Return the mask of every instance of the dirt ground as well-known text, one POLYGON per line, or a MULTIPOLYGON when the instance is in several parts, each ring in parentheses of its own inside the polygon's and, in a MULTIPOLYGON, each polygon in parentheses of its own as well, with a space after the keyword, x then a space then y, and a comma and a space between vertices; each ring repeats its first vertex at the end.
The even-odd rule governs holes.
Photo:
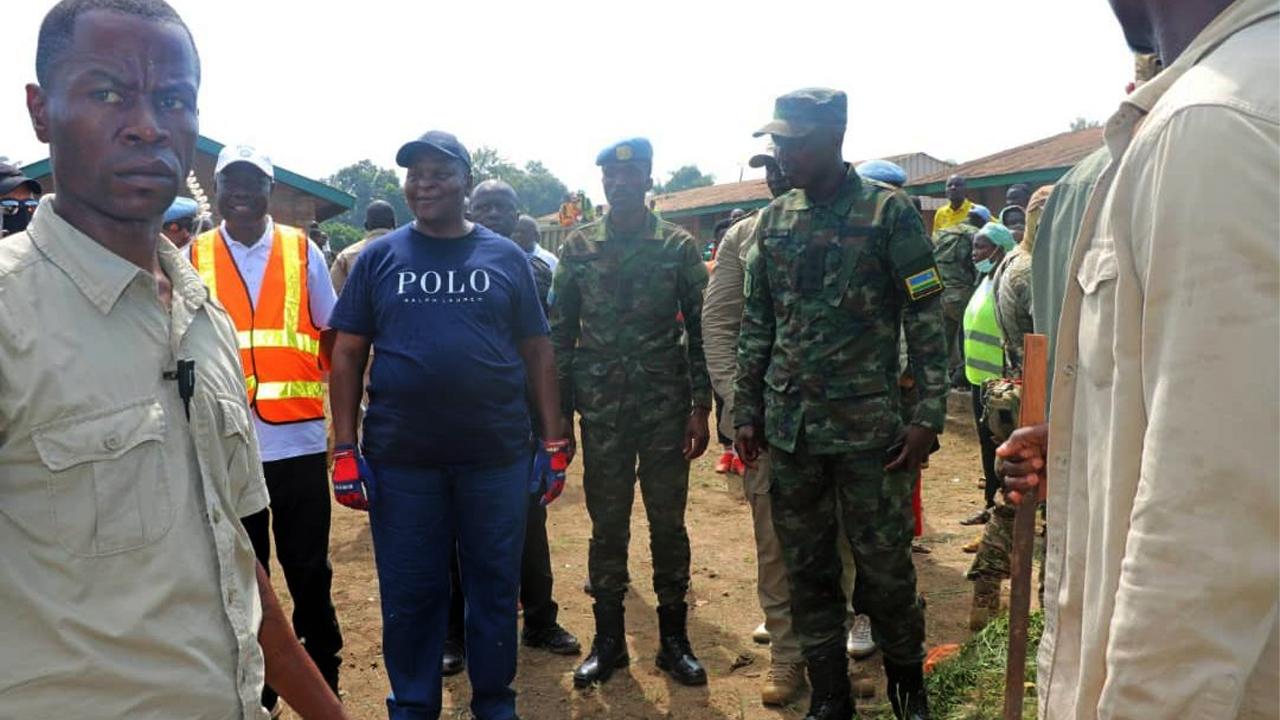
MULTIPOLYGON (((630 564, 633 586, 627 597, 628 642, 632 664, 599 689, 574 690, 571 674, 581 658, 564 657, 522 648, 517 679, 518 711, 525 720, 616 718, 622 720, 789 720, 803 717, 808 694, 781 710, 762 706, 758 692, 769 663, 768 647, 753 643, 749 634, 763 618, 756 598, 754 544, 749 510, 731 477, 714 474, 713 465, 718 453, 714 447, 693 465, 687 519, 692 545, 692 585, 689 629, 694 651, 708 668, 709 686, 694 689, 676 685, 654 667, 657 625, 652 589, 647 526, 638 495, 633 513, 630 564)), ((927 646, 964 641, 968 637, 967 618, 970 586, 963 576, 971 558, 960 549, 975 534, 956 523, 981 505, 980 470, 968 394, 951 393, 947 430, 922 479, 925 529, 921 542, 933 552, 915 555, 920 590, 927 599, 927 646)), ((346 643, 342 681, 345 703, 356 719, 383 718, 389 686, 382 663, 379 601, 367 516, 335 505, 331 549, 335 573, 334 597, 346 643)), ((581 487, 581 462, 574 462, 565 494, 550 509, 548 526, 561 623, 588 646, 593 632, 590 598, 582 592, 590 530, 581 487)), ((469 685, 464 674, 445 680, 444 719, 468 718, 469 685)), ((862 709, 885 704, 879 654, 856 664, 854 676, 875 676, 878 695, 859 702, 862 709)), ((276 589, 288 603, 282 581, 276 589)))

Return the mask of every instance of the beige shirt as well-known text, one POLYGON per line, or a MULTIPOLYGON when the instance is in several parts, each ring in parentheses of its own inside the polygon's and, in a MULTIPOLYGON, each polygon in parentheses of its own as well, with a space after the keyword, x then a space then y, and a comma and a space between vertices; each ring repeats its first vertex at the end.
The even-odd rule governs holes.
POLYGON ((340 295, 352 269, 361 252, 369 242, 390 232, 388 229, 378 229, 370 232, 367 236, 345 248, 337 255, 330 269, 330 276, 335 292, 340 295))
POLYGON ((263 718, 259 697, 265 670, 257 636, 261 615, 252 547, 238 519, 266 508, 268 500, 239 364, 235 330, 228 316, 210 300, 198 276, 169 242, 160 242, 159 263, 174 285, 170 310, 158 303, 153 276, 106 250, 58 216, 46 195, 26 232, 0 241, 0 549, 0 605, 6 616, 0 635, 0 718, 263 718), (188 422, 176 382, 162 377, 179 359, 194 359, 197 379, 188 422))
POLYGON ((1128 98, 1105 127, 1112 158, 1089 201, 1073 255, 1058 339, 1050 430, 1046 623, 1038 680, 1041 716, 1052 719, 1275 718, 1280 714, 1280 633, 1277 629, 1280 480, 1275 447, 1280 433, 1280 222, 1276 205, 1280 180, 1280 4, 1273 0, 1238 0, 1207 26, 1175 63, 1128 98))
POLYGON ((729 228, 722 240, 716 255, 716 264, 705 292, 702 316, 704 352, 713 388, 724 403, 719 421, 720 432, 732 439, 735 435, 733 424, 733 389, 737 366, 737 347, 743 309, 745 303, 744 286, 746 256, 753 246, 751 242, 759 217, 758 212, 741 220, 729 228))

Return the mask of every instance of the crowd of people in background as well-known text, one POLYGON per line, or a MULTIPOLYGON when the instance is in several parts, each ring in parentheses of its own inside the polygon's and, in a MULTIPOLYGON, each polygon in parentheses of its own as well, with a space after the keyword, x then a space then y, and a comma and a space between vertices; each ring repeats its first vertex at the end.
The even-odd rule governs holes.
POLYGON ((551 252, 510 184, 474 181, 471 153, 456 135, 435 129, 398 147, 410 219, 378 200, 364 208, 364 239, 335 253, 319 224, 291 228, 270 215, 275 168, 268 154, 246 144, 224 147, 216 161, 214 213, 178 193, 193 164, 201 64, 186 24, 163 0, 62 0, 43 20, 28 108, 37 137, 50 144, 56 196, 13 166, 0 163, 0 542, 10 549, 0 567, 8 623, 0 666, 0 713, 17 717, 265 717, 289 705, 306 718, 341 718, 342 629, 332 592, 329 500, 368 514, 381 602, 389 718, 439 718, 444 676, 467 671, 475 718, 516 719, 517 649, 579 656, 584 644, 559 622, 546 518, 578 457, 591 530, 587 569, 595 628, 572 685, 599 686, 630 663, 624 602, 636 485, 647 515, 658 632, 654 665, 681 686, 713 683, 688 634, 691 545, 685 519, 691 465, 717 436, 716 472, 739 474, 752 521, 762 622, 750 635, 772 652, 759 700, 778 707, 810 689, 806 720, 851 720, 856 709, 848 662, 881 653, 888 698, 897 719, 930 718, 924 671, 926 611, 917 583, 923 469, 939 446, 952 390, 968 394, 980 450, 982 509, 961 524, 974 527, 970 627, 977 632, 997 614, 1010 563, 1015 506, 1031 486, 1046 490, 1040 590, 1046 617, 1038 687, 1041 717, 1275 717, 1280 658, 1275 556, 1279 481, 1267 452, 1279 432, 1276 187, 1280 187, 1279 8, 1273 0, 1156 5, 1113 0, 1140 70, 1101 147, 1054 185, 1009 187, 998 214, 970 199, 965 177, 952 176, 929 228, 901 167, 881 159, 853 166, 842 157, 850 106, 843 91, 809 87, 779 96, 749 166, 763 169, 772 202, 718 222, 710 245, 652 210, 654 144, 641 136, 617 141, 595 154, 608 209, 598 218, 582 192, 566 196, 557 220, 568 236, 551 252), (1018 428, 1024 336, 1051 336, 1052 405, 1049 425, 1018 428), (294 608, 286 619, 268 575, 273 544, 294 608), (1241 182, 1205 180, 1226 166, 1241 182))

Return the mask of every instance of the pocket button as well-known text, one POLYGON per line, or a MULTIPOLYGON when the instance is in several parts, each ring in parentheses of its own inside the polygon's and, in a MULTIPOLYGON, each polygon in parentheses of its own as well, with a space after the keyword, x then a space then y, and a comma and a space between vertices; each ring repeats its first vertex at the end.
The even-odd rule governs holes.
POLYGON ((116 451, 121 445, 121 438, 116 434, 112 434, 105 437, 103 444, 105 449, 109 451, 116 451))

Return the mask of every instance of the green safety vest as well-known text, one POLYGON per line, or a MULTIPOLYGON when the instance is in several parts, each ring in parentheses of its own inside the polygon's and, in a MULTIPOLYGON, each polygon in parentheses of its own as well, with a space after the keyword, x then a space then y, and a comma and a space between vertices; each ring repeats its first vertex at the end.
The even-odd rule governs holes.
POLYGON ((986 380, 1002 377, 1004 370, 1004 357, 1002 333, 997 320, 992 276, 986 275, 974 292, 965 310, 963 324, 965 371, 967 380, 975 386, 980 385, 986 380))

